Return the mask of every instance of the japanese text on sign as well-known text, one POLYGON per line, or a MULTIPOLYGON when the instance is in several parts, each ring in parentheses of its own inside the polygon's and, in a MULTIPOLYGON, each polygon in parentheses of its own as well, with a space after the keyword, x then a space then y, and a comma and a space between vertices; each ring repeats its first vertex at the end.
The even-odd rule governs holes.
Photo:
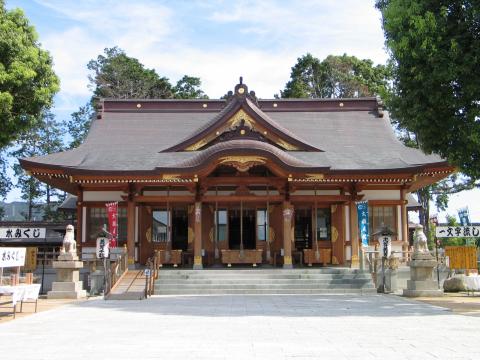
POLYGON ((101 238, 97 238, 96 248, 96 252, 97 258, 101 259, 110 257, 109 256, 109 241, 108 239, 104 237, 99 237, 101 238))
POLYGON ((436 229, 436 237, 446 238, 457 237, 480 237, 480 226, 437 226, 436 229))
POLYGON ((0 227, 0 239, 44 239, 46 234, 46 228, 30 228, 8 227, 0 227))
POLYGON ((368 246, 369 232, 369 227, 368 202, 366 201, 361 201, 363 202, 358 202, 356 203, 357 207, 358 219, 359 234, 361 239, 361 242, 363 246, 368 246))
POLYGON ((25 258, 26 248, 12 247, 0 247, 0 268, 7 267, 13 267, 24 266, 25 262, 25 258))

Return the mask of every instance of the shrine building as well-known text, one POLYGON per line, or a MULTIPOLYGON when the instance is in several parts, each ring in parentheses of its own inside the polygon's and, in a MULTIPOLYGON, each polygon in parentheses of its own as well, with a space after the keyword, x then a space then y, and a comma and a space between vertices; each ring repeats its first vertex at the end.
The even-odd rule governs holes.
POLYGON ((77 196, 77 220, 76 239, 79 247, 94 246, 100 228, 107 223, 106 203, 119 202, 119 244, 127 247, 130 264, 143 264, 158 250, 162 263, 189 266, 196 269, 237 264, 256 265, 268 264, 288 268, 301 263, 305 265, 358 266, 360 246, 356 202, 368 200, 370 235, 384 224, 395 231, 393 246, 400 249, 408 246, 407 194, 438 181, 456 170, 437 155, 425 155, 421 150, 405 147, 395 136, 387 114, 378 98, 324 99, 260 99, 240 81, 226 99, 164 100, 140 99, 104 99, 99 102, 95 119, 84 143, 73 150, 20 160, 21 166, 41 181, 77 196))

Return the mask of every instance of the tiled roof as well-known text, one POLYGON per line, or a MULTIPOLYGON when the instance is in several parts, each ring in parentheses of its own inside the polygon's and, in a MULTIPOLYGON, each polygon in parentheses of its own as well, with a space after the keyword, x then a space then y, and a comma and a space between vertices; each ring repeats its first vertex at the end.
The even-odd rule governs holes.
POLYGON ((85 142, 79 147, 69 151, 25 159, 21 162, 24 167, 58 167, 81 171, 151 171, 177 167, 198 166, 201 159, 207 159, 217 151, 224 151, 230 146, 231 151, 256 150, 268 152, 289 166, 297 167, 328 168, 332 170, 358 171, 400 169, 436 164, 444 164, 444 160, 435 155, 427 155, 419 150, 405 147, 394 135, 387 113, 383 114, 375 99, 277 100, 265 100, 253 101, 247 96, 245 100, 248 107, 288 137, 312 146, 322 151, 286 151, 266 143, 229 141, 198 151, 173 151, 167 150, 197 134, 207 131, 235 106, 234 101, 193 100, 189 101, 127 100, 105 101, 100 119, 95 120, 85 142), (139 107, 135 102, 142 102, 139 107))

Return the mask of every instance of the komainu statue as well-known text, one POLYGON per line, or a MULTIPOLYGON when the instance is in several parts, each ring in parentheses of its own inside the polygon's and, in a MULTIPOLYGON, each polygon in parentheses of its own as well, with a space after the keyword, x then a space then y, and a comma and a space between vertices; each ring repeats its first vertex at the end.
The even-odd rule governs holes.
POLYGON ((414 238, 414 253, 426 254, 430 254, 427 243, 427 238, 423 231, 423 227, 421 224, 417 224, 415 229, 414 238))
POLYGON ((77 250, 76 249, 76 242, 74 238, 74 229, 73 225, 67 225, 65 234, 61 250, 59 251, 62 253, 70 253, 76 255, 77 250))

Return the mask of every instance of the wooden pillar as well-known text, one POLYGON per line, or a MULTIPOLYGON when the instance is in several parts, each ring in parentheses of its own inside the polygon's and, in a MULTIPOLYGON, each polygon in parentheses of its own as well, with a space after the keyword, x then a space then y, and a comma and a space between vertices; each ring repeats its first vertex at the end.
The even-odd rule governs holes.
MULTIPOLYGON (((402 249, 404 252, 408 251, 409 245, 409 239, 408 224, 407 203, 408 202, 406 198, 406 190, 402 189, 401 192, 401 198, 402 202, 401 209, 402 233, 403 237, 402 249)), ((406 257, 406 252, 405 255, 406 257)))
POLYGON ((359 261, 359 255, 360 247, 359 243, 358 222, 358 216, 355 201, 350 201, 349 208, 350 229, 351 249, 351 268, 358 268, 360 264, 359 261))
POLYGON ((77 212, 76 235, 76 240, 77 246, 79 249, 77 250, 81 253, 82 242, 82 238, 83 234, 82 235, 83 219, 83 192, 80 186, 77 191, 77 197, 76 208, 77 212))
POLYGON ((127 204, 127 241, 128 263, 129 265, 133 265, 135 262, 135 202, 129 197, 127 204))
POLYGON ((283 236, 284 240, 283 244, 284 252, 284 261, 283 268, 293 268, 292 261, 292 226, 293 212, 294 210, 292 206, 289 201, 283 201, 283 236))
POLYGON ((203 269, 202 260, 202 204, 199 200, 195 203, 194 210, 194 260, 193 269, 203 269))

